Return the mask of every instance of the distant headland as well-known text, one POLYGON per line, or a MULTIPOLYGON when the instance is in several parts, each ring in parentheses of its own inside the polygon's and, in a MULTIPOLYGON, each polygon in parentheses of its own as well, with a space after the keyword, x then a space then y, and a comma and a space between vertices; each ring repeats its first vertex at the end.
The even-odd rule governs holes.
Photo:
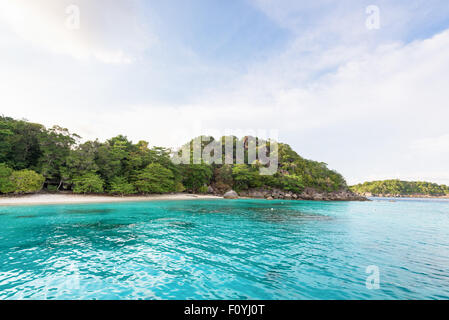
POLYGON ((449 187, 445 185, 440 185, 435 183, 419 181, 403 181, 395 179, 390 180, 383 180, 367 182, 351 186, 349 189, 356 194, 368 197, 400 197, 423 198, 449 198, 449 187))

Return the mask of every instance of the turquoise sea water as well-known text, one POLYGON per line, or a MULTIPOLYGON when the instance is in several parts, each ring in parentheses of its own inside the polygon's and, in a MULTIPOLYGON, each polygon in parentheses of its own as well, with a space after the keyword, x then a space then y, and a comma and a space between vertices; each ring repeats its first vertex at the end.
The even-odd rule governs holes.
POLYGON ((328 202, 245 200, 227 200, 158 201, 131 203, 0 207, 0 299, 449 299, 449 201, 423 200, 410 200, 359 202, 328 202), (379 289, 368 289, 366 267, 374 265, 379 269, 379 289))

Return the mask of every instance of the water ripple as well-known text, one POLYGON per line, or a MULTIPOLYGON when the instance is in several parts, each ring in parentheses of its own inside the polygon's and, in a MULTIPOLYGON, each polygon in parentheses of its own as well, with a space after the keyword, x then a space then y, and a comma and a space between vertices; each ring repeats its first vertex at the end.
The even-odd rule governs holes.
POLYGON ((415 202, 325 203, 302 201, 267 201, 263 200, 213 201, 192 200, 110 204, 21 207, 2 208, 0 235, 0 299, 445 299, 449 298, 449 239, 447 232, 449 225, 449 204, 445 202, 415 202), (365 285, 367 277, 366 267, 370 265, 378 266, 380 273, 380 290, 369 290, 365 285))

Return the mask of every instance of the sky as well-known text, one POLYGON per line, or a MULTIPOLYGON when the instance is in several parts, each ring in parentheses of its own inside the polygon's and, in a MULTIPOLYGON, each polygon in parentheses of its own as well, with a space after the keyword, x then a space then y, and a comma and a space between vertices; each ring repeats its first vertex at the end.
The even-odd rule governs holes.
POLYGON ((0 0, 0 114, 52 126, 58 124, 87 139, 107 139, 122 133, 134 141, 145 140, 156 146, 176 147, 200 134, 223 135, 227 133, 276 130, 279 141, 290 144, 302 157, 324 162, 342 174, 350 184, 380 179, 422 180, 449 184, 449 7, 446 0, 293 1, 283 0, 169 0, 161 1, 119 0, 0 0))

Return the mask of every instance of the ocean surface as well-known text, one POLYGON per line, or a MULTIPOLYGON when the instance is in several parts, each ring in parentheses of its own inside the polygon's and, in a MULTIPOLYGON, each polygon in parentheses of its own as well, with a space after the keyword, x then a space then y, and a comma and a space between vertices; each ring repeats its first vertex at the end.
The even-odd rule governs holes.
POLYGON ((370 202, 326 202, 267 200, 219 200, 158 201, 129 203, 0 207, 0 299, 449 299, 449 201, 445 200, 378 199, 370 202))

